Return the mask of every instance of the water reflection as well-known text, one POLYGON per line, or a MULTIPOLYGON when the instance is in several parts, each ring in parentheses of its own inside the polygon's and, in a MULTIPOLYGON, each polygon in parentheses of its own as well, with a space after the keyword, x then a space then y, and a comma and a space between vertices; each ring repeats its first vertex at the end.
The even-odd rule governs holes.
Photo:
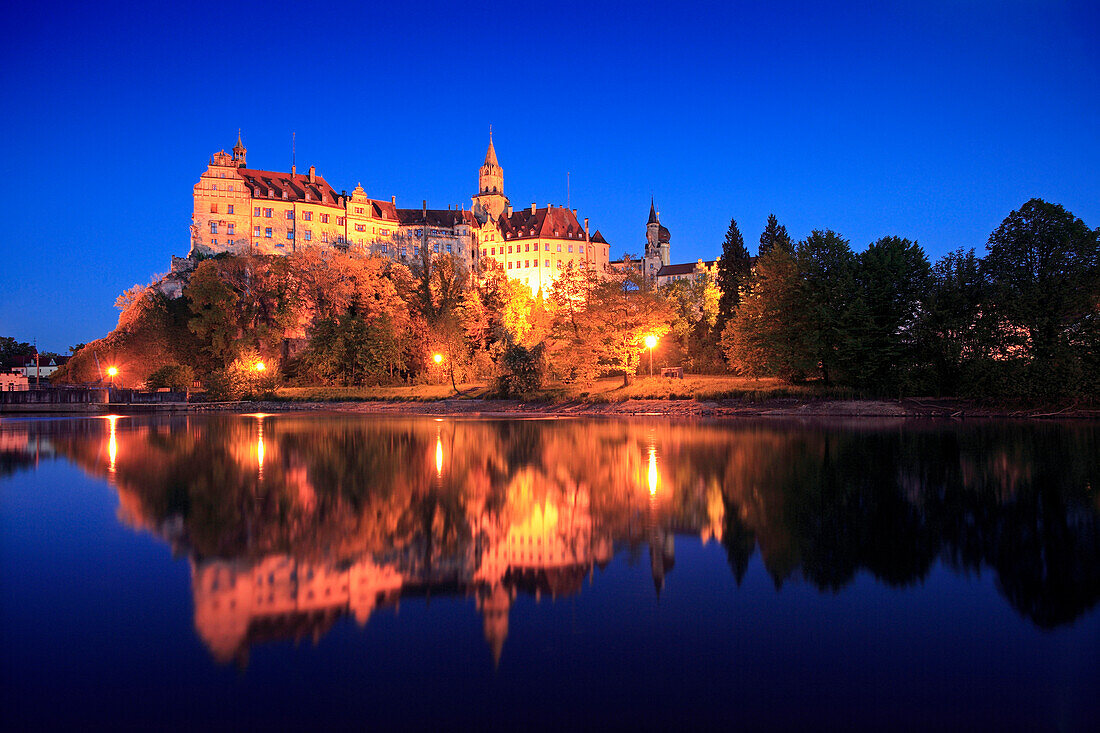
POLYGON ((270 639, 320 637, 345 613, 363 626, 377 609, 396 606, 402 597, 453 595, 473 598, 493 660, 499 662, 508 636, 510 613, 518 594, 555 598, 576 594, 619 550, 648 560, 657 595, 675 568, 675 536, 686 534, 721 543, 739 585, 756 552, 777 588, 801 580, 829 593, 845 587, 862 570, 891 587, 920 583, 937 561, 963 574, 991 568, 1005 600, 1040 628, 1070 624, 1100 599, 1100 553, 1097 427, 1088 426, 984 424, 949 427, 908 423, 825 427, 773 422, 689 425, 662 422, 365 420, 351 417, 270 416, 8 423, 0 427, 0 456, 5 470, 18 470, 46 450, 110 480, 118 494, 120 520, 156 535, 190 558, 195 628, 215 659, 245 664, 251 647, 270 639))

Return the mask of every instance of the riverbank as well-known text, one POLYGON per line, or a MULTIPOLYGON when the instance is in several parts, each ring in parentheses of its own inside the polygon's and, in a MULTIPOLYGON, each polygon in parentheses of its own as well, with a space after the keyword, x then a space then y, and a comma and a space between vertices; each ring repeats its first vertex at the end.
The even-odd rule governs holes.
POLYGON ((493 417, 654 416, 680 418, 766 417, 945 418, 953 419, 976 418, 1095 419, 1100 418, 1100 409, 1070 408, 1057 409, 1041 408, 1026 410, 986 406, 962 400, 923 400, 909 399, 897 401, 775 398, 759 401, 678 399, 674 400, 630 399, 617 402, 541 402, 458 398, 429 401, 291 401, 279 400, 248 402, 193 404, 189 409, 193 412, 281 413, 286 412, 333 412, 390 415, 493 417))

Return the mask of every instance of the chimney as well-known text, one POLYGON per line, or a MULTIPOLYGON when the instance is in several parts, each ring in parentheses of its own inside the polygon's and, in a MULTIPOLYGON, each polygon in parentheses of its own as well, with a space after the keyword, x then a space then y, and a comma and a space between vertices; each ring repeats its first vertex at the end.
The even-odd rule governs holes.
POLYGON ((310 183, 315 183, 316 173, 315 166, 311 165, 309 168, 308 179, 310 183))
POLYGON ((511 204, 510 203, 506 205, 506 216, 510 218, 512 216, 513 212, 513 208, 511 204))
POLYGON ((394 195, 392 196, 391 197, 391 203, 392 205, 396 206, 396 196, 394 195))
POLYGON ((536 211, 536 203, 532 202, 530 209, 531 213, 531 215, 534 215, 536 211))
POLYGON ((426 200, 423 200, 423 211, 422 209, 423 216, 426 222, 427 214, 427 207, 426 200))
POLYGON ((587 242, 589 238, 589 219, 586 217, 584 220, 584 224, 585 238, 587 242))
POLYGON ((292 163, 292 167, 291 172, 292 176, 296 175, 296 165, 292 163))
POLYGON ((575 218, 577 214, 577 209, 575 208, 571 210, 574 217, 575 218))

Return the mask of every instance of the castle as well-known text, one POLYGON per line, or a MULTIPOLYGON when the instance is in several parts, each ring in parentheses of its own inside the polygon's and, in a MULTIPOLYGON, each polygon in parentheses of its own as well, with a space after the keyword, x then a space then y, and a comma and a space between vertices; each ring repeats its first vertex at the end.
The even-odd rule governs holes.
POLYGON ((420 208, 397 208, 396 196, 387 201, 369 198, 360 184, 350 193, 336 191, 311 165, 306 174, 298 173, 294 165, 288 173, 249 168, 240 134, 231 152, 215 152, 194 188, 190 254, 253 253, 269 255, 290 253, 301 247, 320 246, 387 257, 407 264, 447 252, 472 270, 483 258, 498 261, 508 276, 529 285, 533 293, 546 292, 557 275, 569 266, 600 271, 609 264, 609 245, 598 230, 590 233, 587 217, 581 224, 576 210, 555 206, 514 208, 504 192, 503 175, 491 136, 471 208, 429 209, 425 200, 420 208))

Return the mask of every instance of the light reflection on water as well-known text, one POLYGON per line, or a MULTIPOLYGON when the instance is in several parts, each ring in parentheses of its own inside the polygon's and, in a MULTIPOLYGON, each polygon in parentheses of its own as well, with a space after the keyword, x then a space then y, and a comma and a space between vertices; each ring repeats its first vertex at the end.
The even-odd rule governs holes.
MULTIPOLYGON (((732 641, 707 587, 741 586, 754 562, 780 596, 789 585, 815 588, 827 605, 832 594, 860 594, 858 576, 870 576, 877 587, 920 594, 912 602, 946 607, 955 601, 937 594, 936 569, 945 569, 965 587, 989 572, 995 579, 997 603, 1026 621, 1025 629, 1085 633, 1082 644, 1094 644, 1100 577, 1097 428, 1091 425, 937 424, 864 421, 842 425, 755 421, 723 424, 593 420, 515 421, 402 419, 256 414, 251 416, 0 422, 0 475, 15 481, 47 453, 107 481, 118 495, 120 521, 151 534, 189 562, 194 630, 213 661, 249 670, 252 653, 286 639, 323 639, 345 617, 364 629, 381 610, 432 598, 468 599, 473 605, 454 609, 457 620, 479 615, 482 641, 495 670, 513 653, 527 660, 538 640, 509 633, 513 616, 524 617, 522 598, 551 601, 584 597, 618 613, 631 613, 640 592, 614 581, 616 567, 647 565, 651 597, 713 632, 718 649, 732 641), (683 565, 683 548, 692 562, 714 549, 724 557, 724 568, 683 565)), ((929 629, 922 634, 955 636, 955 629, 929 629)), ((655 655, 674 659, 677 651, 657 646, 655 655)), ((749 602, 762 591, 744 589, 749 602)))

